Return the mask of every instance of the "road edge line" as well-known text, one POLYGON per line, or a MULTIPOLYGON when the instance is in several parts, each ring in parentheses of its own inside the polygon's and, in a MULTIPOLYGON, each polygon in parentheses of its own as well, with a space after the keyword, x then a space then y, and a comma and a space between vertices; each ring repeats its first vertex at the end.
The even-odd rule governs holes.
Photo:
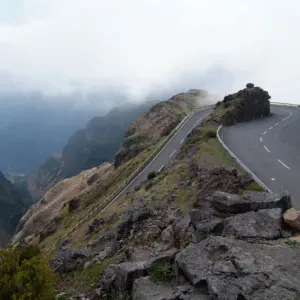
POLYGON ((261 180, 237 157, 229 148, 220 137, 219 133, 222 127, 222 125, 220 125, 217 130, 217 136, 218 140, 225 150, 229 153, 231 157, 233 157, 242 168, 253 177, 253 178, 263 189, 269 193, 274 194, 270 188, 268 188, 266 184, 261 180))

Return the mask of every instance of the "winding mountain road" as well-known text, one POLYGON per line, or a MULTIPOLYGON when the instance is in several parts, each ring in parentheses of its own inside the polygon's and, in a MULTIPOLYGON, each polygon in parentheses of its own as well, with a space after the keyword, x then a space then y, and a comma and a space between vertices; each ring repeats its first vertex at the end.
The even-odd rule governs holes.
POLYGON ((204 109, 197 112, 188 119, 179 129, 169 141, 144 170, 131 182, 130 186, 134 187, 138 185, 143 181, 147 180, 148 173, 154 171, 158 172, 162 170, 172 159, 174 159, 179 152, 188 135, 192 129, 201 124, 205 117, 210 114, 213 109, 209 107, 208 109, 204 109))
POLYGON ((220 133, 220 137, 227 146, 272 192, 278 192, 282 188, 286 190, 291 194, 293 205, 300 210, 300 108, 294 107, 276 106, 272 105, 271 110, 272 116, 251 122, 238 124, 233 126, 224 128, 220 133))

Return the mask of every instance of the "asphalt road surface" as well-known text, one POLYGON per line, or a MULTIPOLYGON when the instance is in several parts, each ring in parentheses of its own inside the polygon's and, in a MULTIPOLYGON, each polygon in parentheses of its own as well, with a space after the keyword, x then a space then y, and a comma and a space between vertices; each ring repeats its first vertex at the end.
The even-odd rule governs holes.
POLYGON ((228 147, 262 182, 274 192, 279 192, 282 188, 286 190, 291 194, 294 207, 300 210, 300 108, 295 107, 273 106, 271 108, 272 116, 246 123, 242 123, 229 127, 224 128, 221 133, 221 138, 228 147))
POLYGON ((147 180, 148 173, 154 171, 158 172, 162 170, 172 159, 174 159, 179 152, 183 144, 191 130, 197 126, 199 126, 205 118, 213 109, 210 108, 198 112, 191 117, 175 134, 165 146, 151 162, 139 175, 132 183, 130 187, 134 187, 138 185, 143 181, 147 180))

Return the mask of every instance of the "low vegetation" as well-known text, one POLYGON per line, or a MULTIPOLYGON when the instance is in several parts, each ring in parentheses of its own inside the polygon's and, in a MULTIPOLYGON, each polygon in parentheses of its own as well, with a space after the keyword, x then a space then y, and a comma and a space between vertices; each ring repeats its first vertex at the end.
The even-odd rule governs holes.
POLYGON ((0 300, 29 300, 33 299, 42 300, 53 300, 55 294, 53 288, 55 278, 52 270, 46 260, 39 256, 40 251, 32 245, 21 250, 10 247, 0 251, 0 300))
POLYGON ((171 264, 167 262, 163 263, 158 263, 153 266, 149 271, 149 278, 154 282, 167 282, 171 280, 174 276, 174 272, 171 264))

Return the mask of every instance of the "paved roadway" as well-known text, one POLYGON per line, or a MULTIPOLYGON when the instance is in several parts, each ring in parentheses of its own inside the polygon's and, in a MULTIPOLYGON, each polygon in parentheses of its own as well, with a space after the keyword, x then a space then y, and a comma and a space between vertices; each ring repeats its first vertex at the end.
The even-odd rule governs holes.
POLYGON ((149 172, 155 171, 157 172, 161 170, 173 159, 174 159, 179 152, 183 144, 191 130, 197 126, 199 126, 204 118, 213 110, 211 108, 205 109, 200 111, 195 114, 189 119, 183 125, 175 134, 170 140, 158 154, 151 162, 140 174, 132 183, 130 186, 134 187, 138 185, 143 181, 147 180, 147 176, 149 172))
POLYGON ((300 210, 300 108, 294 107, 272 106, 271 111, 273 116, 247 123, 242 123, 229 127, 224 128, 221 133, 221 138, 224 142, 241 161, 268 187, 274 192, 279 192, 282 188, 287 190, 292 196, 293 205, 300 210))

